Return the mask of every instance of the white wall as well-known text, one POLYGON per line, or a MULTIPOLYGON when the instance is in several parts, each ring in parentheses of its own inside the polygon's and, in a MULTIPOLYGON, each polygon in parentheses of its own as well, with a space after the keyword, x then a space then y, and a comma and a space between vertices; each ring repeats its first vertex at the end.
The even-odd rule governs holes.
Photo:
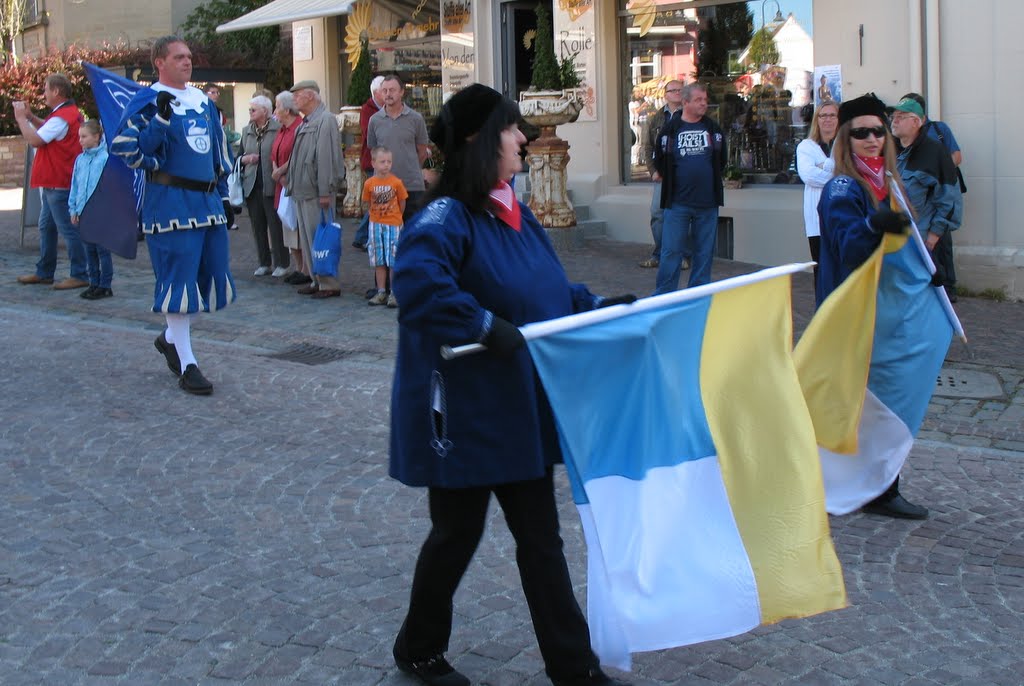
POLYGON ((293 22, 292 27, 307 26, 312 27, 312 41, 313 59, 308 61, 293 61, 293 73, 295 82, 310 79, 316 81, 320 89, 321 97, 330 111, 337 112, 341 105, 341 57, 339 51, 339 42, 338 17, 323 18, 293 22))
POLYGON ((959 283, 971 289, 1004 288, 1013 297, 1024 298, 1024 188, 1024 133, 1019 124, 1019 114, 1024 108, 1024 91, 1018 87, 1018 66, 1024 56, 1024 46, 1018 31, 1024 23, 1024 3, 1008 0, 863 0, 857 4, 828 0, 814 0, 815 63, 843 65, 844 98, 872 90, 889 103, 908 91, 917 90, 929 98, 929 112, 950 124, 963 150, 962 168, 968 187, 964 223, 954 236, 959 283), (865 24, 864 65, 859 64, 857 25, 865 24))

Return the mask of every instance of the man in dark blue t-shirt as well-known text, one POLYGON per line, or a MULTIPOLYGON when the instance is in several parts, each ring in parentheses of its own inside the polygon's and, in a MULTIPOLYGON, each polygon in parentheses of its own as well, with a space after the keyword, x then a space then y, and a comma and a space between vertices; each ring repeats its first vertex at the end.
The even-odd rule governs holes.
POLYGON ((723 162, 726 158, 726 147, 721 129, 705 115, 708 103, 706 87, 692 82, 683 88, 683 108, 666 123, 659 135, 655 154, 656 180, 663 179, 661 205, 664 209, 662 250, 654 295, 678 290, 682 262, 688 242, 693 255, 688 287, 709 283, 715 243, 719 208, 724 202, 722 175, 723 162))

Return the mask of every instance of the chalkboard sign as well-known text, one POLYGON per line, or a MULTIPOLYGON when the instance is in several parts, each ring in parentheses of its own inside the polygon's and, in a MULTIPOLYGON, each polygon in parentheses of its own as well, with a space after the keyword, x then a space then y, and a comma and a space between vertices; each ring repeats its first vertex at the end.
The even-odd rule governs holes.
POLYGON ((25 168, 22 189, 23 187, 21 230, 21 246, 24 246, 26 227, 38 227, 38 220, 41 209, 40 189, 30 188, 30 180, 32 164, 34 159, 34 148, 30 145, 26 145, 26 151, 25 168))

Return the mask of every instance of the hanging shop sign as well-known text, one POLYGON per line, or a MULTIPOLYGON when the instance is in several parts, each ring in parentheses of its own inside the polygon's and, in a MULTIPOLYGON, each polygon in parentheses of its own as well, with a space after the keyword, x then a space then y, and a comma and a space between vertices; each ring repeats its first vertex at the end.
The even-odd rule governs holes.
POLYGON ((472 24, 472 3, 468 0, 441 0, 441 44, 442 58, 441 67, 443 94, 445 98, 475 81, 475 48, 472 24))
POLYGON ((577 92, 583 105, 578 121, 594 121, 598 120, 597 103, 597 76, 596 72, 597 52, 597 38, 595 30, 595 0, 558 0, 554 7, 553 20, 556 53, 560 61, 572 59, 582 82, 577 92))

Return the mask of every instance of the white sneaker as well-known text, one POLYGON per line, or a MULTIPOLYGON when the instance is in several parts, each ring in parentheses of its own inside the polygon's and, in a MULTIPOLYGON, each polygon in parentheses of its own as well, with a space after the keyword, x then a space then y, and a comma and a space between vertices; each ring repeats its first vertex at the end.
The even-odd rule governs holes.
POLYGON ((386 292, 382 291, 378 291, 373 297, 368 300, 368 305, 372 306, 376 306, 385 305, 388 300, 388 296, 386 292))
POLYGON ((393 293, 388 295, 386 306, 389 308, 398 308, 398 302, 396 298, 393 293))
POLYGON ((254 271, 253 276, 265 276, 271 273, 270 267, 261 266, 254 271))
POLYGON ((287 273, 287 269, 283 267, 278 267, 274 269, 271 275, 275 278, 279 278, 285 276, 287 273))

